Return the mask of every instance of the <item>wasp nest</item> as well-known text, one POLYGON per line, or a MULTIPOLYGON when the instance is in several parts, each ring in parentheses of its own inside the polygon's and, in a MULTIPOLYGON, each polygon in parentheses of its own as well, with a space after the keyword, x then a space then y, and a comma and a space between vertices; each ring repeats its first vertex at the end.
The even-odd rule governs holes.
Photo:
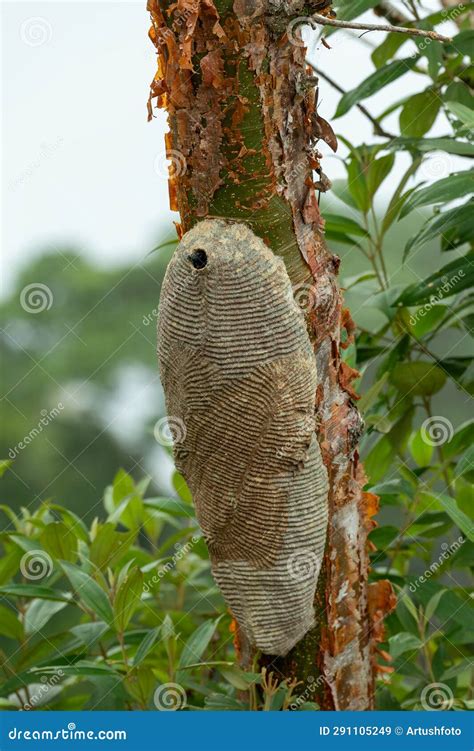
POLYGON ((183 237, 167 269, 160 300, 158 331, 158 355, 169 420, 182 426, 175 437, 174 451, 176 464, 192 491, 198 519, 209 550, 213 574, 231 611, 251 643, 266 654, 285 655, 314 624, 314 595, 324 549, 327 519, 327 478, 315 432, 314 406, 317 377, 314 357, 301 309, 294 303, 291 284, 283 263, 244 225, 209 219, 198 224, 183 237))

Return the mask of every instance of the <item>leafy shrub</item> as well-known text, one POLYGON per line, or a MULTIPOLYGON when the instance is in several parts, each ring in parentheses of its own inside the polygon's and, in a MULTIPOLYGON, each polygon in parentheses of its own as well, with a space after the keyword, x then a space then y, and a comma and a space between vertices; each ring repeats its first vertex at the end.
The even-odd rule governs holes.
MULTIPOLYGON (((173 481, 180 494, 173 498, 146 497, 147 481, 137 483, 121 470, 104 493, 104 520, 95 519, 89 528, 71 511, 54 503, 44 503, 32 514, 25 507, 18 516, 7 506, 0 507, 9 518, 9 530, 2 535, 3 558, 0 567, 0 621, 4 677, 1 704, 6 709, 197 709, 317 709, 307 698, 310 687, 280 681, 269 670, 244 672, 235 663, 231 618, 212 579, 207 554, 183 479, 176 473, 173 481)), ((388 620, 388 642, 383 653, 389 678, 380 679, 380 706, 411 708, 419 703, 419 689, 429 681, 443 681, 456 696, 456 707, 469 707, 468 692, 470 631, 465 627, 469 597, 462 587, 444 588, 438 577, 450 578, 450 570, 472 564, 473 543, 460 542, 421 585, 417 576, 403 573, 413 557, 430 562, 437 537, 455 526, 448 509, 430 510, 410 525, 410 509, 414 502, 432 503, 432 497, 417 498, 415 484, 406 479, 384 483, 374 488, 388 505, 407 504, 403 536, 392 546, 399 530, 386 525, 373 531, 373 542, 387 550, 382 554, 374 552, 374 575, 387 573, 400 590, 398 610, 388 620), (435 617, 446 622, 442 631, 429 625, 435 617)), ((462 430, 455 440, 462 448, 462 430)), ((456 521, 463 525, 462 511, 456 521)))
POLYGON ((245 673, 235 666, 231 618, 211 577, 207 551, 195 521, 189 495, 181 476, 174 476, 181 495, 175 498, 146 497, 147 481, 137 483, 121 470, 104 495, 105 518, 93 521, 89 529, 75 513, 54 503, 44 503, 32 514, 24 507, 18 517, 8 506, 1 506, 10 521, 10 530, 2 535, 3 559, 0 568, 1 595, 0 620, 5 677, 1 690, 1 705, 8 709, 114 709, 183 708, 242 709, 252 707, 278 708, 291 702, 292 689, 260 674, 245 673), (256 686, 262 687, 258 697, 256 686))

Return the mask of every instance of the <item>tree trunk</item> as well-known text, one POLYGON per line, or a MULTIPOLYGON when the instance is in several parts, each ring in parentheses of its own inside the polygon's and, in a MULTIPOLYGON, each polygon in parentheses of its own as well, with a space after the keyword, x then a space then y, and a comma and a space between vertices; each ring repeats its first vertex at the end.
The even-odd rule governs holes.
MULTIPOLYGON (((321 138, 335 150, 337 141, 330 127, 317 113, 316 83, 305 63, 305 52, 295 19, 322 10, 325 2, 288 0, 180 0, 173 2, 148 0, 152 21, 150 35, 158 51, 158 70, 150 88, 149 117, 154 99, 168 111, 170 131, 165 140, 170 163, 170 207, 180 212, 179 234, 189 230, 199 219, 218 217, 245 223, 284 260, 298 302, 304 307, 308 328, 315 350, 319 384, 315 398, 319 424, 319 440, 330 480, 329 523, 326 552, 315 604, 318 625, 284 658, 261 660, 280 676, 304 681, 300 693, 307 700, 316 700, 322 709, 361 710, 373 708, 377 641, 381 641, 384 615, 394 604, 389 582, 368 583, 368 532, 373 528, 378 498, 362 490, 366 481, 356 446, 363 426, 354 402, 358 398, 351 385, 358 373, 343 360, 343 353, 353 338, 354 326, 348 311, 344 309, 337 281, 339 259, 328 250, 324 237, 324 221, 319 211, 318 194, 329 186, 321 168, 317 142, 321 138)), ((248 664, 251 657, 243 634, 239 635, 241 663, 248 664)))

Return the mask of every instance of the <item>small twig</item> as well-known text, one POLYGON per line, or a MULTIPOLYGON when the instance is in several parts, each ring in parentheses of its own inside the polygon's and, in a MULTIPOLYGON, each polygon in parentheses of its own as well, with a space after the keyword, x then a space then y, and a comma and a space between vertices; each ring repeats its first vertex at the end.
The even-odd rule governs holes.
POLYGON ((441 35, 434 31, 398 26, 393 26, 386 24, 364 24, 353 22, 339 20, 331 18, 327 18, 318 14, 314 14, 309 18, 316 23, 325 26, 366 31, 382 31, 394 33, 400 33, 413 36, 417 36, 429 38, 436 41, 448 43, 452 41, 452 38, 441 35))
MULTIPOLYGON (((393 140, 396 136, 384 130, 380 124, 362 104, 356 104, 357 108, 366 116, 373 125, 377 135, 393 140)), ((317 74, 319 76, 325 80, 335 89, 340 93, 344 95, 347 92, 332 79, 328 75, 317 68, 309 61, 306 61, 317 74)))

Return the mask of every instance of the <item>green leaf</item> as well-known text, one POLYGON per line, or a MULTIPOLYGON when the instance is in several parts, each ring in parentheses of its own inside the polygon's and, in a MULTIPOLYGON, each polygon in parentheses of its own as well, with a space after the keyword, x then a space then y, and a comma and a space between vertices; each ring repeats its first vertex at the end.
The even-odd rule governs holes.
POLYGON ((72 598, 71 594, 66 592, 62 592, 49 587, 39 585, 19 584, 11 584, 0 587, 0 593, 9 596, 15 597, 38 598, 69 603, 72 598))
POLYGON ((216 711, 230 711, 245 710, 249 708, 244 705, 244 703, 226 694, 214 693, 205 698, 205 706, 207 710, 216 711))
POLYGON ((474 253, 470 252, 466 256, 459 258, 443 267, 424 280, 408 286, 399 296, 394 304, 409 306, 430 302, 434 304, 448 297, 471 287, 474 281, 474 253))
POLYGON ((451 48, 457 53, 467 57, 473 58, 474 48, 474 31, 471 29, 467 29, 462 31, 453 38, 449 46, 451 48))
POLYGON ((397 151, 403 150, 423 152, 442 151, 452 154, 464 156, 470 156, 474 155, 474 144, 450 138, 423 138, 419 139, 413 138, 404 138, 400 137, 385 144, 385 148, 397 151))
POLYGON ((99 568, 113 567, 125 554, 136 537, 136 532, 132 530, 128 532, 117 532, 113 523, 107 522, 99 527, 90 546, 90 561, 99 568))
POLYGON ((135 484, 132 477, 121 468, 117 473, 114 479, 112 492, 113 504, 117 513, 111 513, 107 521, 114 522, 120 520, 128 529, 133 530, 138 529, 141 525, 143 521, 143 515, 144 509, 142 496, 140 491, 135 484))
POLYGON ((163 497, 158 497, 154 498, 147 498, 145 502, 145 507, 155 509, 179 516, 194 517, 194 509, 190 504, 184 501, 176 499, 163 497))
POLYGON ((61 522, 54 522, 45 526, 39 538, 42 545, 47 552, 51 554, 54 558, 74 562, 77 557, 77 537, 65 523, 61 522))
POLYGON ((160 627, 163 640, 165 641, 175 637, 176 635, 173 622, 169 614, 166 614, 160 627))
POLYGON ((352 247, 361 247, 361 245, 351 236, 347 234, 333 230, 329 229, 330 230, 325 229, 325 237, 327 241, 333 244, 343 244, 348 245, 352 247))
POLYGON ((474 201, 470 200, 465 204, 453 208, 436 215, 429 220, 420 231, 419 233, 409 240, 405 248, 404 261, 411 250, 424 244, 440 237, 442 250, 453 249, 461 245, 470 241, 474 236, 474 201))
POLYGON ((171 238, 168 240, 166 240, 162 242, 158 245, 149 251, 147 255, 150 255, 159 250, 170 246, 177 245, 179 241, 177 238, 171 238))
POLYGON ((219 667, 219 671, 223 676, 228 683, 229 683, 235 688, 240 691, 244 691, 248 690, 249 686, 249 681, 245 679, 246 673, 237 666, 235 665, 225 667, 223 666, 219 667))
POLYGON ((399 78, 413 68, 417 62, 417 56, 403 59, 396 60, 378 69, 364 80, 359 86, 343 95, 339 102, 334 118, 340 117, 348 112, 352 106, 369 97, 378 91, 399 78))
POLYGON ((385 475, 393 460, 393 451, 391 443, 386 436, 383 436, 370 451, 365 460, 365 468, 368 476, 371 482, 376 482, 382 479, 385 475))
POLYGON ((410 452, 413 458, 418 465, 418 466, 423 467, 429 466, 431 459, 433 455, 434 447, 426 441, 426 432, 421 429, 412 434, 409 441, 409 446, 410 452))
POLYGON ((348 206, 353 209, 357 209, 358 206, 352 195, 349 190, 346 179, 336 179, 332 181, 332 185, 331 190, 338 199, 342 202, 348 206))
POLYGON ((17 531, 21 529, 21 523, 18 517, 8 505, 4 504, 0 504, 0 509, 8 518, 12 523, 17 531))
POLYGON ((471 674, 473 665, 472 662, 472 658, 465 658, 458 663, 448 668, 441 676, 441 680, 449 680, 460 675, 464 673, 471 674))
POLYGON ((366 391, 364 393, 358 403, 358 407, 363 414, 376 402, 379 395, 382 391, 388 379, 389 373, 384 373, 381 378, 377 381, 366 391))
POLYGON ((370 161, 366 175, 368 194, 370 199, 372 199, 378 189, 391 170, 393 166, 395 158, 394 154, 388 154, 388 155, 370 161))
POLYGON ((474 543, 474 524, 464 512, 460 510, 456 502, 452 497, 438 493, 434 495, 423 493, 422 496, 438 502, 444 510, 459 528, 466 536, 470 540, 474 543))
POLYGON ((474 443, 474 419, 470 419, 457 427, 451 439, 443 446, 443 450, 446 457, 450 458, 462 452, 466 448, 474 443))
POLYGON ((427 306, 429 309, 420 308, 415 311, 409 321, 411 326, 413 318, 415 322, 411 329, 414 335, 419 339, 423 338, 428 333, 435 330, 446 315, 447 308, 442 305, 427 306))
POLYGON ((26 610, 24 621, 25 633, 31 635, 41 630, 56 613, 66 607, 66 603, 58 601, 54 602, 41 599, 33 599, 26 610))
POLYGON ((462 172, 454 173, 430 185, 415 190, 403 207, 400 214, 401 219, 416 208, 422 206, 440 203, 446 203, 458 198, 466 196, 474 191, 474 171, 468 170, 462 172))
POLYGON ((108 631, 109 627, 107 624, 101 621, 96 621, 87 623, 79 624, 70 629, 71 634, 77 638, 87 649, 92 649, 102 636, 108 631))
POLYGON ((342 286, 344 290, 348 290, 362 283, 376 279, 376 274, 372 271, 366 271, 360 273, 353 276, 345 277, 342 282, 342 286))
POLYGON ((421 640, 413 634, 406 632, 400 632, 389 638, 389 648, 391 656, 394 658, 398 657, 408 651, 419 650, 422 646, 421 640))
POLYGON ((396 527, 389 525, 378 527, 370 532, 370 541, 375 544, 378 549, 377 555, 380 555, 380 551, 382 551, 389 547, 392 542, 400 536, 400 530, 396 527))
POLYGON ((150 630, 146 637, 141 641, 139 646, 136 652, 133 662, 134 666, 136 666, 143 662, 150 652, 159 636, 161 630, 161 626, 159 626, 151 630, 150 630))
POLYGON ((343 0, 338 3, 338 18, 348 21, 357 17, 369 9, 374 7, 378 4, 378 0, 343 0))
POLYGON ((178 670, 176 674, 176 679, 178 683, 182 681, 185 675, 182 671, 186 666, 200 660, 209 643, 222 616, 217 619, 205 621, 197 629, 188 639, 182 651, 178 664, 178 670))
POLYGON ((2 477, 7 470, 12 464, 12 460, 1 459, 0 462, 0 477, 2 477))
POLYGON ((442 598, 446 591, 445 589, 441 589, 431 597, 426 606, 424 613, 426 621, 430 622, 432 617, 434 616, 442 598))
POLYGON ((62 520, 74 533, 77 537, 85 542, 89 542, 89 537, 88 530, 83 520, 73 512, 57 504, 48 503, 46 507, 49 510, 56 512, 61 516, 62 520))
POLYGON ((443 96, 444 101, 449 102, 454 102, 462 104, 472 110, 474 107, 474 96, 470 91, 469 87, 464 83, 460 81, 452 81, 447 87, 443 96))
POLYGON ((324 215, 326 234, 329 230, 330 232, 345 233, 363 237, 368 236, 368 232, 358 223, 349 217, 325 212, 324 215))
POLYGON ((447 107, 454 116, 470 129, 474 129, 474 110, 458 102, 447 101, 446 104, 447 107))
POLYGON ((97 583, 84 571, 78 567, 68 562, 61 562, 61 565, 70 582, 80 600, 93 612, 100 616, 102 620, 111 625, 113 621, 113 612, 108 598, 106 594, 97 583))
POLYGON ((430 362, 420 360, 412 362, 401 362, 396 364, 391 374, 390 378, 392 382, 402 394, 419 395, 431 395, 439 391, 444 385, 446 381, 446 375, 438 366, 430 362))
POLYGON ((401 288, 400 285, 394 285, 372 296, 367 302, 370 307, 374 307, 382 312, 390 322, 394 319, 398 312, 394 306, 400 293, 401 288))
POLYGON ((358 208, 365 214, 370 208, 370 199, 367 182, 365 174, 364 166, 358 158, 353 157, 345 163, 348 179, 348 188, 358 208))
POLYGON ((407 41, 407 37, 402 34, 392 33, 388 33, 384 41, 372 52, 371 57, 376 68, 380 68, 388 62, 396 53, 401 46, 407 41))
MULTIPOLYGON (((428 62, 428 73, 434 82, 437 80, 439 71, 443 61, 443 48, 441 44, 430 39, 424 38, 414 37, 413 41, 417 46, 421 56, 426 57, 428 62)), ((421 29, 431 30, 430 24, 424 21, 418 24, 421 29)))
POLYGON ((129 671, 125 680, 125 684, 127 689, 138 701, 143 706, 147 706, 156 686, 156 678, 152 669, 147 666, 138 666, 129 671))
POLYGON ((123 634, 134 613, 140 604, 143 591, 143 574, 137 566, 129 573, 121 583, 117 591, 114 601, 115 624, 118 632, 123 634))
POLYGON ((31 669, 31 673, 40 673, 46 675, 50 674, 54 675, 61 671, 66 676, 114 676, 121 679, 121 674, 109 666, 103 663, 82 660, 72 665, 56 665, 34 668, 31 669))
POLYGON ((182 500, 192 505, 192 495, 186 482, 183 476, 179 472, 175 471, 173 474, 172 481, 173 486, 176 492, 182 500))
POLYGON ((14 610, 1 604, 0 607, 0 635, 19 641, 23 638, 23 626, 14 610))
POLYGON ((428 89, 410 97, 406 102, 400 114, 400 127, 402 135, 408 137, 420 137, 430 130, 435 121, 439 111, 441 102, 439 95, 434 89, 428 89))
POLYGON ((118 505, 121 501, 135 493, 135 484, 132 477, 121 468, 116 474, 113 481, 113 498, 115 505, 118 505))
POLYGON ((403 175, 390 201, 382 223, 382 231, 384 235, 398 215, 404 203, 408 198, 412 191, 406 191, 403 195, 403 191, 408 181, 416 172, 421 163, 421 156, 413 159, 414 160, 403 175))
POLYGON ((474 445, 471 445, 463 455, 460 460, 456 468, 457 475, 461 476, 474 471, 474 445))

